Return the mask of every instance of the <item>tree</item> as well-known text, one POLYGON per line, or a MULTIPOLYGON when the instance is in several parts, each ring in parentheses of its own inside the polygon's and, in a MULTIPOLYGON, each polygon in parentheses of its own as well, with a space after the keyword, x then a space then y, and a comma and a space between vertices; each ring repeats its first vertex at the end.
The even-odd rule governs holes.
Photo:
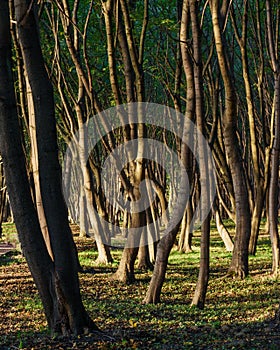
POLYGON ((225 90, 225 106, 222 119, 223 125, 223 131, 225 146, 233 183, 236 209, 236 231, 232 261, 229 272, 242 278, 248 274, 248 247, 250 235, 251 222, 247 188, 245 184, 246 182, 242 164, 242 160, 238 146, 237 131, 237 120, 236 95, 230 68, 226 53, 226 48, 223 41, 222 27, 224 28, 226 20, 226 16, 230 2, 224 2, 221 8, 218 0, 212 0, 210 3, 214 36, 217 56, 225 90))
MULTIPOLYGON (((279 189, 279 163, 280 141, 280 67, 278 59, 278 55, 277 44, 275 40, 279 32, 279 28, 275 27, 275 34, 273 31, 273 23, 272 16, 271 1, 266 0, 267 24, 268 46, 271 63, 271 67, 273 72, 274 84, 274 105, 272 118, 273 122, 273 127, 271 131, 272 135, 271 169, 270 170, 271 173, 269 187, 269 197, 268 201, 269 207, 268 209, 269 231, 271 239, 273 258, 272 271, 276 274, 278 273, 279 265, 279 249, 278 218, 278 213, 279 201, 278 197, 279 189)), ((279 9, 278 11, 278 17, 279 15, 279 9)))
POLYGON ((80 334, 86 329, 96 330, 97 327, 87 314, 82 303, 79 286, 77 260, 71 233, 67 219, 67 211, 63 200, 60 183, 60 169, 58 160, 53 95, 52 88, 44 67, 36 20, 36 5, 29 1, 17 0, 14 3, 20 45, 23 53, 24 63, 31 87, 35 112, 41 192, 54 258, 53 262, 49 255, 42 234, 38 218, 31 195, 26 169, 25 158, 22 147, 18 121, 12 71, 10 26, 8 1, 1 1, 0 20, 0 148, 2 154, 7 186, 22 249, 42 300, 49 327, 52 332, 73 333, 80 334))

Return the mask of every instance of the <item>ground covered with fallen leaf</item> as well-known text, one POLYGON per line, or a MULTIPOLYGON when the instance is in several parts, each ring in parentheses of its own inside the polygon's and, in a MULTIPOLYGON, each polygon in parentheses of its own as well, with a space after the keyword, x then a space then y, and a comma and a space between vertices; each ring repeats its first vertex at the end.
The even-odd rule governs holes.
MULTIPOLYGON (((271 262, 271 250, 268 237, 261 233, 256 256, 250 258, 250 275, 244 281, 225 277, 232 254, 226 251, 220 239, 213 229, 211 244, 211 273, 205 309, 201 310, 190 307, 199 268, 199 232, 195 236, 193 253, 181 254, 174 248, 170 256, 166 278, 162 292, 161 303, 157 305, 145 305, 141 304, 146 292, 152 272, 136 271, 137 283, 128 286, 110 280, 110 275, 115 271, 122 252, 118 250, 111 251, 115 261, 111 266, 96 266, 95 261, 97 253, 91 239, 75 237, 81 263, 87 272, 80 274, 81 290, 86 308, 103 333, 93 333, 77 337, 73 336, 68 338, 50 335, 46 327, 46 323, 39 297, 25 262, 20 253, 12 252, 0 257, 0 349, 118 349, 280 349, 280 329, 272 322, 280 300, 280 290, 279 281, 270 274, 271 262)), ((12 226, 7 224, 5 229, 13 230, 12 226)))

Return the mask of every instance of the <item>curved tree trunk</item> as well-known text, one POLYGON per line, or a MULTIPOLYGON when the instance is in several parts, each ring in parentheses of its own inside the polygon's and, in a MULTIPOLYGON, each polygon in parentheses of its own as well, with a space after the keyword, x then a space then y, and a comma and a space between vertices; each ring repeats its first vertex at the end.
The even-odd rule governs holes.
MULTIPOLYGON (((227 156, 233 182, 236 208, 236 230, 233 254, 231 265, 229 269, 229 273, 243 278, 249 273, 248 260, 248 247, 251 227, 250 222, 251 221, 250 214, 248 195, 242 162, 241 155, 239 154, 237 132, 237 108, 236 97, 228 63, 226 58, 225 47, 222 36, 222 29, 225 19, 225 13, 221 11, 218 0, 211 0, 210 3, 214 36, 219 65, 225 88, 225 108, 223 116, 223 131, 227 156)), ((227 1, 222 4, 226 7, 231 4, 227 1)))
MULTIPOLYGON (((164 282, 168 259, 171 250, 176 238, 177 233, 183 217, 187 202, 187 199, 185 195, 186 191, 185 187, 187 182, 185 178, 185 173, 183 170, 181 179, 179 196, 172 215, 166 228, 164 237, 160 241, 157 247, 157 251, 155 264, 153 274, 145 297, 143 303, 156 303, 160 302, 160 294, 164 282), (178 218, 180 218, 178 225, 172 225, 173 221, 178 222, 178 218), (173 226, 173 230, 169 228, 173 226)), ((182 162, 189 173, 191 171, 190 166, 191 162, 188 161, 190 156, 190 151, 186 146, 189 140, 189 134, 192 130, 188 130, 189 126, 188 119, 192 119, 194 112, 194 87, 193 72, 191 68, 192 64, 188 53, 188 49, 185 43, 187 42, 188 16, 186 9, 182 9, 182 21, 180 35, 180 40, 182 53, 182 57, 187 83, 187 108, 185 117, 186 119, 183 132, 183 140, 186 141, 182 143, 181 158, 182 162)))

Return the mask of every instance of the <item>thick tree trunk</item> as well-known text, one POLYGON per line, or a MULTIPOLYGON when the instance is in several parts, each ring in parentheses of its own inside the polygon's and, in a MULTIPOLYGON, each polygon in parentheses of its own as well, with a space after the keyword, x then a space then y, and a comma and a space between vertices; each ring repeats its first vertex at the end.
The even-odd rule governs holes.
MULTIPOLYGON (((127 240, 128 245, 124 248, 123 252, 122 257, 117 270, 111 278, 127 284, 134 283, 135 281, 134 265, 137 257, 140 244, 140 235, 133 236, 133 233, 128 231, 128 235, 127 240)), ((131 228, 141 228, 143 222, 141 219, 142 213, 138 213, 136 209, 136 212, 132 213, 131 218, 131 228)))
POLYGON ((9 191, 15 219, 25 255, 42 298, 49 325, 52 331, 67 333, 82 333, 86 328, 93 329, 97 328, 84 309, 81 298, 77 271, 78 267, 75 247, 68 223, 68 217, 62 193, 60 180, 61 176, 58 159, 53 94, 52 89, 45 69, 41 50, 33 5, 30 1, 16 0, 14 4, 20 45, 33 97, 35 111, 40 183, 43 204, 55 262, 52 263, 45 246, 39 224, 30 195, 20 138, 13 91, 13 82, 11 78, 9 33, 9 15, 6 1, 0 2, 5 11, 0 11, 2 28, 0 37, 5 50, 1 50, 3 63, 0 75, 0 88, 5 87, 0 96, 4 96, 4 100, 1 106, 1 152, 3 156, 9 191), (9 70, 10 76, 6 76, 9 70))
POLYGON ((234 27, 235 35, 241 51, 242 65, 243 77, 245 89, 247 108, 250 136, 250 146, 253 177, 253 191, 251 205, 252 216, 251 225, 251 232, 249 244, 249 254, 255 254, 262 211, 265 192, 264 183, 261 172, 259 152, 259 143, 257 137, 255 107, 252 92, 252 84, 250 80, 247 43, 248 31, 248 10, 249 2, 245 1, 243 6, 242 27, 242 33, 240 38, 238 31, 233 15, 232 20, 234 27))
POLYGON ((138 252, 138 248, 137 247, 134 247, 130 248, 124 248, 123 254, 117 270, 111 277, 111 279, 120 281, 121 282, 127 284, 134 283, 135 281, 134 265, 137 257, 138 252))
POLYGON ((2 236, 2 223, 4 218, 4 214, 7 203, 7 193, 4 175, 4 173, 3 164, 2 159, 0 154, 0 239, 2 236))

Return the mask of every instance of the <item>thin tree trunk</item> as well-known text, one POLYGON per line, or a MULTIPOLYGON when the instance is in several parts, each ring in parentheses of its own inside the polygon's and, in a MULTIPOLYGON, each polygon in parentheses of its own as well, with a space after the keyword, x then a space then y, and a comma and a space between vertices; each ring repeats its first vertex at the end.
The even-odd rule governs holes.
POLYGON ((180 252, 187 253, 192 251, 192 246, 193 226, 193 210, 191 201, 189 201, 187 205, 181 225, 181 229, 178 246, 178 249, 180 252))
POLYGON ((199 170, 200 175, 201 201, 202 218, 204 218, 201 227, 200 260, 200 266, 198 279, 194 295, 192 301, 192 305, 196 306, 202 310, 204 307, 209 277, 210 261, 209 253, 210 243, 210 213, 205 217, 206 212, 210 207, 210 194, 211 188, 209 167, 211 167, 210 161, 208 158, 207 150, 204 149, 203 138, 205 124, 204 109, 204 100, 202 84, 202 65, 201 42, 200 43, 201 33, 198 18, 198 4, 196 0, 189 0, 189 4, 191 21, 193 44, 193 53, 195 62, 194 67, 195 99, 195 106, 197 127, 200 132, 198 135, 199 170))
MULTIPOLYGON (((268 197, 268 211, 269 231, 271 240, 273 260, 272 263, 272 271, 276 276, 279 270, 280 254, 280 246, 278 228, 278 210, 279 204, 278 200, 279 188, 279 166, 280 144, 280 69, 277 46, 274 37, 271 14, 271 5, 269 0, 266 0, 267 26, 268 41, 269 47, 269 52, 271 60, 274 78, 274 117, 273 130, 271 130, 272 140, 271 162, 269 190, 268 197)), ((278 34, 278 28, 276 30, 278 34)))
POLYGON ((217 199, 216 199, 213 204, 213 212, 215 219, 216 225, 218 232, 224 243, 226 247, 226 250, 231 252, 233 249, 234 245, 230 235, 228 231, 224 225, 222 221, 220 213, 218 207, 217 203, 217 199))

